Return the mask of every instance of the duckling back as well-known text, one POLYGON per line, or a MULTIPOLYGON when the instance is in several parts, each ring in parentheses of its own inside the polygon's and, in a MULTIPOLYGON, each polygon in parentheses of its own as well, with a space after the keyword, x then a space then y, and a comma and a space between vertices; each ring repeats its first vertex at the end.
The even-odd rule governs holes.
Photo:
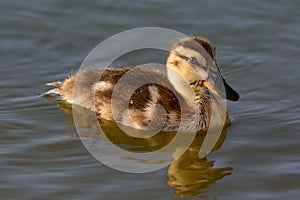
POLYGON ((88 68, 80 71, 61 82, 55 82, 46 84, 55 87, 44 94, 57 94, 58 98, 69 104, 74 104, 91 110, 96 112, 99 118, 119 122, 125 125, 139 129, 150 130, 156 129, 165 130, 177 130, 181 121, 181 107, 184 106, 180 101, 180 97, 168 80, 166 70, 159 70, 151 68, 139 69, 135 69, 125 84, 118 84, 119 80, 134 67, 126 67, 124 68, 110 68, 106 69, 88 68), (138 80, 146 83, 137 88, 136 87, 138 80), (132 88, 136 88, 133 92, 132 88), (127 97, 130 93, 130 98, 127 97))

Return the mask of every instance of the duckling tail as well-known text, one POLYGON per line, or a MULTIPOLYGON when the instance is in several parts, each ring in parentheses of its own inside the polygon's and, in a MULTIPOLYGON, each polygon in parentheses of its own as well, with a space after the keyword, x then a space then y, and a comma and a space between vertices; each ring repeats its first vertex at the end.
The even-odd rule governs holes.
POLYGON ((56 88, 49 90, 41 95, 43 96, 53 94, 62 95, 62 89, 61 91, 62 82, 58 81, 54 82, 44 84, 48 86, 52 86, 56 87, 56 88))
POLYGON ((43 94, 43 96, 48 95, 58 95, 58 98, 72 104, 73 100, 73 89, 75 78, 74 76, 71 76, 69 77, 63 81, 58 81, 54 82, 46 83, 47 86, 52 86, 56 88, 54 88, 49 90, 43 94))

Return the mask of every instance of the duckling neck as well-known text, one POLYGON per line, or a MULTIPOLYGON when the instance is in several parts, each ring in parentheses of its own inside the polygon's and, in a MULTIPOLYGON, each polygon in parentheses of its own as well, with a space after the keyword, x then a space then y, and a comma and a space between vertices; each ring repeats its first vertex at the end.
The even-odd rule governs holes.
POLYGON ((171 69, 168 69, 167 72, 168 78, 170 82, 174 87, 178 93, 182 96, 188 106, 193 107, 195 106, 196 93, 194 91, 190 86, 188 82, 181 77, 178 73, 171 69))
MULTIPOLYGON (((170 82, 181 96, 184 100, 187 106, 188 106, 189 112, 194 113, 192 117, 197 125, 198 129, 203 129, 208 128, 210 111, 211 97, 208 91, 204 90, 197 86, 193 87, 177 73, 171 69, 168 69, 167 74, 168 74, 168 78, 170 82)), ((191 118, 187 119, 191 121, 191 118)))

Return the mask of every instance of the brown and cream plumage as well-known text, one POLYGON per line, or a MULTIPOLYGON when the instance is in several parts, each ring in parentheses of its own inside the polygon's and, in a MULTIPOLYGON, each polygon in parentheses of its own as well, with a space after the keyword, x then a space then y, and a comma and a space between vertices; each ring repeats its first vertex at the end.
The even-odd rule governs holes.
POLYGON ((143 67, 128 67, 99 69, 97 68, 86 68, 69 77, 61 82, 55 82, 46 84, 56 87, 44 94, 57 94, 61 99, 70 104, 75 104, 96 112, 100 119, 104 119, 121 123, 138 129, 149 130, 160 130, 171 131, 180 129, 188 131, 193 130, 206 130, 211 120, 216 120, 215 125, 223 126, 227 123, 228 117, 227 112, 223 113, 218 111, 224 110, 223 104, 218 101, 216 96, 233 101, 237 101, 239 97, 238 93, 231 88, 222 77, 217 65, 215 51, 212 47, 209 41, 201 37, 187 37, 175 42, 171 49, 166 63, 166 67, 160 68, 154 65, 147 65, 143 67), (129 72, 131 77, 126 79, 126 84, 118 84, 118 81, 122 80, 129 72), (131 89, 140 84, 141 80, 147 84, 141 84, 131 95, 131 89), (215 113, 216 119, 211 119, 212 113, 215 113), (128 92, 130 95, 128 99, 128 92))

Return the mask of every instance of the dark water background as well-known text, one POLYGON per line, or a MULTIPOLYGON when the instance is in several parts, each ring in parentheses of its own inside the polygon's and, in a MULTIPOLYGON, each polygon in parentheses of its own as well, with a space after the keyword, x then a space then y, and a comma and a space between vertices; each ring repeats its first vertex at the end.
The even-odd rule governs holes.
POLYGON ((300 101, 299 89, 300 81, 299 59, 300 51, 300 2, 296 0, 284 1, 275 0, 247 1, 230 0, 192 1, 167 0, 145 1, 126 1, 106 0, 100 1, 56 0, 34 1, 3 0, 0 4, 0 139, 0 199, 171 199, 178 197, 209 199, 298 199, 300 195, 300 147, 299 127, 300 101), (191 192, 183 193, 175 186, 168 183, 168 168, 145 174, 130 174, 119 172, 104 166, 91 156, 84 147, 73 128, 68 131, 71 118, 46 99, 38 95, 47 89, 44 83, 64 79, 72 69, 78 69, 85 56, 100 42, 113 35, 125 30, 144 26, 153 26, 169 28, 188 34, 203 35, 209 38, 217 48, 218 63, 226 79, 238 90, 242 97, 239 103, 229 103, 230 116, 234 119, 232 126, 228 128, 227 137, 221 148, 208 155, 206 163, 216 168, 228 168, 231 174, 212 182, 206 187, 195 189, 191 192))

